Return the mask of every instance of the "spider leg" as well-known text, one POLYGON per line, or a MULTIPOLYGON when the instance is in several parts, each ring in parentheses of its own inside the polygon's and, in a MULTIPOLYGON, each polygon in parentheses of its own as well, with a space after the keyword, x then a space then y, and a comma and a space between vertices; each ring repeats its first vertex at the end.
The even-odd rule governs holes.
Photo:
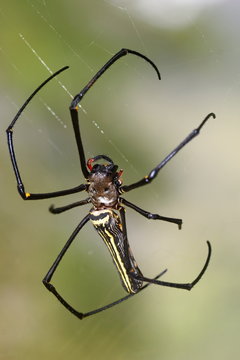
POLYGON ((62 304, 66 308, 76 316, 81 319, 83 318, 83 314, 77 311, 63 299, 63 297, 58 293, 56 289, 50 282, 54 273, 63 257, 76 236, 82 228, 89 220, 90 218, 88 213, 83 219, 76 228, 72 234, 59 254, 55 261, 46 275, 43 280, 43 283, 48 290, 53 293, 62 304))
POLYGON ((157 176, 159 171, 178 153, 181 149, 198 135, 199 135, 200 131, 209 118, 211 117, 215 118, 216 117, 214 113, 209 113, 204 119, 199 126, 190 133, 181 143, 162 160, 149 174, 139 181, 135 183, 129 185, 125 185, 120 188, 121 193, 122 192, 127 192, 129 191, 137 188, 150 183, 157 176))
MULTIPOLYGON (((109 304, 91 311, 84 313, 80 312, 75 309, 60 295, 56 289, 50 282, 58 266, 66 252, 77 235, 82 228, 89 220, 89 214, 84 217, 72 234, 59 254, 55 261, 46 275, 43 280, 43 283, 48 290, 55 295, 59 302, 69 311, 78 318, 81 319, 95 314, 108 309, 128 299, 137 294, 130 294, 109 304)), ((154 279, 156 280, 168 270, 164 270, 164 271, 157 275, 154 279)), ((139 289, 138 293, 150 285, 150 283, 144 285, 141 289, 139 289)))
POLYGON ((139 280, 144 281, 148 283, 164 286, 182 289, 189 290, 191 290, 199 281, 201 279, 207 268, 210 260, 211 254, 211 245, 209 241, 207 241, 208 249, 208 253, 207 258, 203 267, 201 271, 198 275, 194 280, 193 282, 189 283, 177 283, 161 281, 156 279, 151 279, 140 275, 130 274, 129 275, 139 280))
POLYGON ((79 154, 81 168, 84 176, 87 180, 89 173, 86 164, 86 160, 82 141, 78 116, 78 106, 80 102, 84 96, 92 86, 103 74, 103 73, 119 59, 124 56, 130 53, 137 56, 142 58, 146 61, 153 67, 156 72, 159 79, 160 79, 160 74, 158 69, 154 63, 150 59, 138 52, 128 49, 122 49, 112 57, 93 77, 81 91, 76 95, 71 103, 70 108, 70 112, 76 141, 79 154))
POLYGON ((52 192, 46 193, 31 193, 25 192, 23 184, 21 187, 19 185, 18 188, 19 193, 24 200, 36 200, 45 199, 62 196, 77 193, 83 191, 87 189, 87 185, 86 184, 82 184, 72 188, 59 191, 52 192))
POLYGON ((36 194, 25 192, 24 185, 22 181, 15 154, 13 140, 13 130, 16 122, 26 107, 35 95, 51 80, 63 71, 69 67, 65 66, 53 74, 49 77, 39 86, 35 89, 33 93, 29 96, 25 102, 21 107, 14 118, 9 126, 6 131, 7 135, 8 145, 10 156, 14 172, 16 178, 18 191, 22 198, 26 200, 47 199, 48 198, 66 195, 76 193, 82 191, 86 189, 86 185, 82 184, 76 187, 68 189, 55 192, 36 194))
POLYGON ((81 206, 87 204, 91 202, 91 200, 92 199, 88 198, 87 199, 76 202, 62 207, 55 208, 54 205, 52 205, 49 207, 49 211, 54 214, 58 214, 71 209, 75 207, 81 206))
MULTIPOLYGON (((140 292, 146 288, 150 285, 152 285, 149 283, 147 284, 145 284, 142 288, 141 287, 137 293, 133 294, 126 295, 126 296, 115 301, 109 304, 99 308, 95 310, 90 311, 82 314, 82 318, 93 315, 100 312, 108 309, 136 295, 140 292)), ((154 278, 153 280, 157 280, 160 277, 166 273, 167 269, 166 269, 163 271, 154 278)))
POLYGON ((160 220, 169 222, 177 224, 179 229, 181 229, 182 225, 182 219, 173 218, 162 216, 157 214, 153 214, 140 208, 134 204, 123 198, 120 198, 120 202, 134 210, 140 214, 148 219, 156 220, 160 220))

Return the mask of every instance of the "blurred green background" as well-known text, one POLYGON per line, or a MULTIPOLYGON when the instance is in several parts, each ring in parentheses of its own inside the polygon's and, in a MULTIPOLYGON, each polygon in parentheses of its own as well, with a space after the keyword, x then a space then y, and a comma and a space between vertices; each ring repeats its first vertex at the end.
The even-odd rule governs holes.
MULTIPOLYGON (((118 1, 114 0, 66 1, 0 1, 0 89, 1 93, 0 152, 1 221, 0 262, 0 359, 143 359, 235 359, 239 354, 239 266, 240 180, 239 152, 240 148, 240 71, 239 18, 240 4, 236 1, 118 1), (72 231, 89 210, 87 206, 54 216, 47 211, 50 203, 60 206, 84 198, 83 194, 50 200, 24 202, 18 195, 7 147, 5 130, 26 98, 49 74, 48 68, 54 71, 65 65, 71 66, 37 95, 17 123, 14 135, 17 157, 27 192, 46 192, 71 187, 83 182, 69 115, 70 95, 75 95, 107 60, 123 46, 141 52, 150 57, 159 68, 163 79, 159 82, 150 66, 142 60, 130 55, 120 60, 95 85, 84 99, 80 113, 83 138, 87 157, 103 153, 109 155, 124 171, 123 179, 126 184, 138 180, 149 171, 193 129, 210 112, 216 112, 217 120, 211 119, 202 130, 201 134, 167 165, 152 185, 128 194, 126 198, 147 210, 164 215, 183 218, 184 226, 180 232, 173 224, 148 221, 129 209, 127 213, 129 241, 141 269, 146 276, 152 277, 167 267, 165 281, 190 282, 201 269, 207 254, 206 240, 210 240, 213 247, 213 254, 209 269, 199 284, 190 293, 180 290, 153 286, 125 303, 90 318, 80 321, 67 312, 44 287, 41 281, 72 231)), ((125 294, 106 248, 89 223, 77 238, 62 262, 53 281, 61 293, 79 310, 87 311, 108 303, 125 294)))

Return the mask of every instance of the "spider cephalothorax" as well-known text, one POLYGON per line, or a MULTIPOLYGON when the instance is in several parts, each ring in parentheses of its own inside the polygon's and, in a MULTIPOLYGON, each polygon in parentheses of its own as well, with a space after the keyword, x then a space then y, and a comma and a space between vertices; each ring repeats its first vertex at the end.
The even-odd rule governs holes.
POLYGON ((88 192, 92 203, 96 209, 101 209, 109 207, 113 208, 117 208, 118 203, 119 199, 119 187, 121 183, 120 177, 122 173, 122 171, 117 172, 118 166, 114 164, 110 158, 105 155, 99 155, 93 158, 92 158, 87 161, 87 166, 90 171, 87 181, 88 181, 88 192), (101 160, 101 159, 109 161, 107 164, 99 164, 99 163, 92 165, 94 161, 101 160))

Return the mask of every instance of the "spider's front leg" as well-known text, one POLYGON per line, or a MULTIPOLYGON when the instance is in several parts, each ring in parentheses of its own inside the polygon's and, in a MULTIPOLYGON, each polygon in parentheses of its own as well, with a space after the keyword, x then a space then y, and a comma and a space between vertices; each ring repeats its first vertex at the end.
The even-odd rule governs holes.
POLYGON ((17 183, 17 188, 19 193, 24 200, 33 200, 44 199, 61 196, 75 193, 80 192, 87 189, 85 183, 72 188, 64 190, 46 193, 34 193, 26 192, 24 186, 20 173, 15 153, 14 145, 13 140, 13 133, 14 127, 18 119, 26 107, 32 99, 46 84, 63 71, 69 67, 65 66, 53 74, 44 81, 41 85, 37 87, 34 91, 27 99, 21 107, 12 121, 8 127, 6 131, 9 151, 10 156, 14 172, 17 183))
POLYGON ((181 143, 162 160, 149 174, 139 181, 129 185, 125 185, 120 188, 120 191, 123 193, 137 188, 150 183, 153 179, 155 179, 161 169, 188 143, 199 134, 202 128, 209 118, 211 117, 215 118, 216 117, 214 113, 209 113, 204 119, 199 126, 190 133, 181 143))
POLYGON ((86 165, 86 161, 85 157, 83 144, 82 142, 79 121, 78 114, 79 104, 82 100, 85 95, 95 83, 105 72, 108 69, 118 60, 122 57, 128 55, 126 54, 131 54, 139 57, 143 59, 149 63, 154 69, 160 81, 161 78, 160 73, 157 67, 149 58, 142 54, 136 51, 124 48, 123 48, 108 60, 96 74, 92 78, 87 84, 74 98, 71 103, 70 108, 70 112, 76 141, 79 154, 81 168, 84 175, 87 180, 89 173, 86 165))

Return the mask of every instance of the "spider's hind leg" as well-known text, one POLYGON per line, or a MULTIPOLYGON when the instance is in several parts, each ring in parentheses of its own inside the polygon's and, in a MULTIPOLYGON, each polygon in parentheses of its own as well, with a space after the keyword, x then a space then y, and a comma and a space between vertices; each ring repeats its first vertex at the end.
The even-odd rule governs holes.
POLYGON ((211 245, 209 241, 207 241, 208 251, 207 259, 206 260, 204 265, 202 269, 196 278, 190 283, 179 283, 167 282, 155 279, 151 279, 144 276, 132 274, 129 274, 129 276, 148 283, 164 286, 182 289, 187 290, 191 290, 200 280, 204 274, 208 266, 211 256, 211 245))

